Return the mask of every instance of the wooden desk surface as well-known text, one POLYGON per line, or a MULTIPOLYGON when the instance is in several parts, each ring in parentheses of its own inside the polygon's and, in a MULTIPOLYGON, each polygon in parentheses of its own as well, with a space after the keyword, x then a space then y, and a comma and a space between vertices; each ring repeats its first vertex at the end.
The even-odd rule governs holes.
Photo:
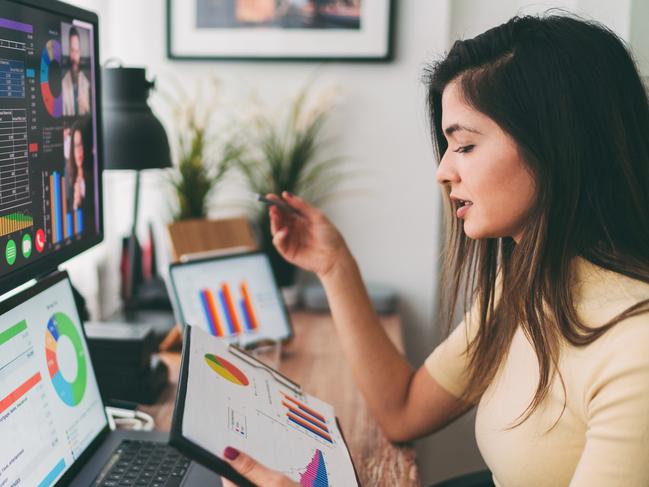
MULTIPOLYGON (((291 315, 295 330, 295 337, 292 343, 284 347, 280 370, 291 379, 301 384, 305 391, 318 397, 334 406, 363 486, 420 486, 419 472, 416 465, 414 448, 410 446, 395 446, 387 440, 370 414, 366 404, 356 386, 346 363, 329 315, 296 312, 291 315)), ((170 381, 157 404, 150 406, 140 406, 142 410, 152 415, 156 422, 156 428, 167 432, 170 428, 180 363, 180 353, 165 352, 161 355, 170 367, 170 381)), ((397 315, 381 318, 390 337, 400 350, 404 351, 400 321, 397 315)))

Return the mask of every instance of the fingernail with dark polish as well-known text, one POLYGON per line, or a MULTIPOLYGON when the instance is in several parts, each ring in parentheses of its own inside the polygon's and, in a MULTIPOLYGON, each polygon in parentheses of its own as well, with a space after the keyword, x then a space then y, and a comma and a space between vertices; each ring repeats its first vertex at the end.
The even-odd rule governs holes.
POLYGON ((239 455, 241 453, 236 449, 232 447, 228 446, 229 447, 226 447, 224 451, 224 455, 227 459, 231 460, 235 460, 239 455))

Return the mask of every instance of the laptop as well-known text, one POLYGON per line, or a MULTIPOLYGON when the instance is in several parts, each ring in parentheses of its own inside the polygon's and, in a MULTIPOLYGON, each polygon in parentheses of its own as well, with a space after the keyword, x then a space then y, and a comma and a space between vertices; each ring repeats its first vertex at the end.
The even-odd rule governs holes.
POLYGON ((64 485, 117 487, 126 486, 221 486, 218 475, 189 460, 167 444, 168 434, 160 432, 128 431, 110 431, 108 422, 69 278, 66 272, 56 272, 16 295, 0 303, 0 487, 27 486, 44 487, 64 485))

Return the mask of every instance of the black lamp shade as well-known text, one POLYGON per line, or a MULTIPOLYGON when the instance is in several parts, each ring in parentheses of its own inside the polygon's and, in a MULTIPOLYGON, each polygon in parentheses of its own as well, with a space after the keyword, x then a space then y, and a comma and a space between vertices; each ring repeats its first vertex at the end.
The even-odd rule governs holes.
POLYGON ((103 107, 105 168, 109 170, 139 170, 170 167, 172 165, 168 140, 164 128, 152 112, 147 102, 149 91, 155 84, 146 79, 145 68, 106 67, 102 69, 103 85, 103 107))

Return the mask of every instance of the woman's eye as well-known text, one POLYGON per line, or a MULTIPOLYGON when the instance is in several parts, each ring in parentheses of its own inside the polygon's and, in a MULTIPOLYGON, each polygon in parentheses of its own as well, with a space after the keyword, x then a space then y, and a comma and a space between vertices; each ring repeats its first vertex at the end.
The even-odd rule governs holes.
POLYGON ((466 146, 461 146, 454 150, 454 152, 459 153, 467 153, 471 151, 474 147, 474 145, 464 145, 466 146))

